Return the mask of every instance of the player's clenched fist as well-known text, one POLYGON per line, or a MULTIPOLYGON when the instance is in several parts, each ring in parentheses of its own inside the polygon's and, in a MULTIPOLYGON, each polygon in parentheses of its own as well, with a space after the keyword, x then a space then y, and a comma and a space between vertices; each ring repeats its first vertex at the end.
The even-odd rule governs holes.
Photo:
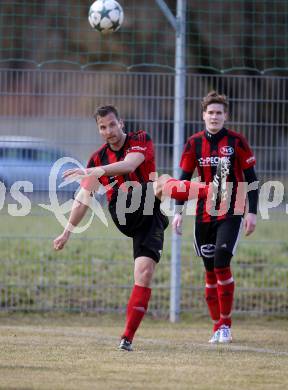
POLYGON ((183 218, 181 214, 177 213, 176 213, 173 219, 172 224, 172 228, 175 233, 179 235, 182 235, 182 228, 183 218))
POLYGON ((68 240, 69 239, 70 233, 69 231, 65 231, 54 240, 53 245, 55 250, 59 250, 63 249, 63 248, 68 240))

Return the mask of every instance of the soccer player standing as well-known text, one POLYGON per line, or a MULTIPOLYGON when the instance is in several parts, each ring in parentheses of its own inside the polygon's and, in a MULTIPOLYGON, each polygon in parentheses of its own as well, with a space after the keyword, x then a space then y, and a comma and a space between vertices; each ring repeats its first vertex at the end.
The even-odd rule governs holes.
MULTIPOLYGON (((189 189, 188 185, 196 168, 201 179, 207 185, 211 183, 211 188, 216 188, 216 192, 206 193, 206 197, 199 197, 197 202, 195 228, 195 239, 194 244, 197 255, 203 258, 206 279, 205 296, 211 318, 214 324, 212 337, 209 342, 214 343, 227 343, 232 341, 231 326, 231 319, 234 291, 234 281, 231 270, 230 263, 236 249, 241 230, 244 213, 245 194, 241 185, 245 181, 249 184, 254 183, 258 184, 256 175, 254 170, 255 158, 245 138, 238 133, 225 128, 224 124, 227 119, 228 111, 228 103, 225 96, 212 91, 202 100, 203 119, 205 123, 205 130, 191 136, 185 145, 180 164, 182 171, 181 178, 189 189)), ((255 230, 258 198, 258 191, 256 187, 248 192, 249 209, 244 220, 245 235, 249 235, 255 230)), ((178 199, 172 226, 176 233, 181 234, 183 201, 178 199)), ((183 194, 178 198, 183 199, 183 194)))
POLYGON ((78 176, 84 178, 81 183, 81 190, 76 198, 70 215, 68 224, 61 235, 54 240, 54 250, 61 250, 69 239, 73 227, 77 226, 84 216, 91 198, 91 192, 96 189, 93 179, 97 179, 107 190, 107 197, 110 213, 114 222, 120 231, 133 240, 134 268, 134 278, 135 282, 127 307, 126 326, 121 338, 119 348, 128 351, 132 350, 132 341, 136 331, 146 313, 151 294, 150 286, 156 265, 159 261, 163 247, 164 237, 164 231, 168 225, 168 218, 161 213, 160 206, 160 200, 154 196, 152 178, 155 173, 154 147, 151 139, 146 132, 125 133, 123 122, 114 106, 105 106, 98 108, 94 116, 100 133, 105 142, 90 158, 86 170, 76 169, 69 170, 64 173, 66 180, 78 176))

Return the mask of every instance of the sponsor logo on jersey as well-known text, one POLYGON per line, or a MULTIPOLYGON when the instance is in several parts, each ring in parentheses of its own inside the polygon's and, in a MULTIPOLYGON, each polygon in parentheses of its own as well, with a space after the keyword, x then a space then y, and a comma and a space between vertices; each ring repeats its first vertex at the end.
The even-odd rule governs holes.
POLYGON ((133 146, 127 150, 127 152, 134 151, 142 151, 142 152, 146 150, 148 148, 146 147, 137 146, 133 146))
POLYGON ((247 162, 248 164, 254 162, 255 161, 255 157, 253 156, 249 158, 246 160, 246 164, 247 162))
POLYGON ((234 148, 230 146, 222 146, 220 150, 220 153, 224 156, 231 156, 234 152, 234 148))
POLYGON ((230 158, 228 157, 210 156, 208 157, 202 157, 198 159, 198 162, 200 166, 216 166, 219 164, 220 160, 225 162, 229 164, 230 164, 230 158))
POLYGON ((215 246, 216 245, 212 244, 201 245, 200 249, 202 256, 207 257, 205 258, 210 258, 214 257, 215 251, 215 246))

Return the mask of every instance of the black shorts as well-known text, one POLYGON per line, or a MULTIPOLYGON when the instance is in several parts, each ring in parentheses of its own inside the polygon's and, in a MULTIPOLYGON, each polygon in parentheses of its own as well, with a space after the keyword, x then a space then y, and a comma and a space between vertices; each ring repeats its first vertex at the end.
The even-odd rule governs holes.
POLYGON ((197 255, 203 258, 203 260, 208 260, 214 258, 215 251, 219 249, 224 250, 232 255, 234 255, 241 233, 242 221, 243 220, 242 216, 232 216, 222 220, 205 223, 195 223, 195 229, 194 244, 195 250, 197 255))
POLYGON ((155 262, 159 262, 162 253, 164 240, 164 231, 167 227, 169 223, 168 218, 160 211, 160 200, 154 196, 153 184, 149 182, 143 183, 134 188, 130 187, 128 192, 123 192, 119 189, 118 193, 109 204, 109 211, 114 222, 118 229, 124 234, 133 239, 133 250, 134 260, 138 257, 144 256, 152 258, 155 262), (134 208, 131 200, 136 199, 136 205, 134 208), (134 211, 126 212, 124 211, 132 207, 134 211))

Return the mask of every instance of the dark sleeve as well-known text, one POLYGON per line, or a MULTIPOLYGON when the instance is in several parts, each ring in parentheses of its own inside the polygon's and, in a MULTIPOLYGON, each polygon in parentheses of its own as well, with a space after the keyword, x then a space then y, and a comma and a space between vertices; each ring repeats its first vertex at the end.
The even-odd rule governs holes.
POLYGON ((101 164, 98 151, 97 151, 93 153, 90 157, 87 163, 86 168, 93 168, 97 166, 100 166, 101 164))
POLYGON ((195 142, 194 140, 191 136, 187 141, 182 154, 180 162, 180 168, 184 170, 186 172, 191 172, 193 173, 196 167, 197 159, 196 160, 195 147, 195 142))
MULTIPOLYGON (((257 214, 258 196, 259 198, 258 192, 258 188, 254 190, 250 190, 247 195, 248 196, 249 206, 249 213, 257 214)), ((248 184, 258 181, 255 171, 253 166, 249 168, 248 168, 243 171, 244 173, 245 179, 248 184)))
POLYGON ((88 160, 88 164, 87 162, 86 168, 94 168, 95 167, 95 163, 93 157, 92 157, 88 160))
MULTIPOLYGON (((186 180, 190 181, 192 177, 193 173, 182 170, 181 173, 179 180, 186 180)), ((175 213, 182 213, 183 207, 183 206, 185 202, 183 201, 176 200, 175 205, 175 213)))
POLYGON ((238 136, 237 149, 237 156, 239 160, 241 166, 243 170, 247 170, 248 168, 252 167, 256 164, 256 160, 254 155, 244 136, 239 134, 238 136))

